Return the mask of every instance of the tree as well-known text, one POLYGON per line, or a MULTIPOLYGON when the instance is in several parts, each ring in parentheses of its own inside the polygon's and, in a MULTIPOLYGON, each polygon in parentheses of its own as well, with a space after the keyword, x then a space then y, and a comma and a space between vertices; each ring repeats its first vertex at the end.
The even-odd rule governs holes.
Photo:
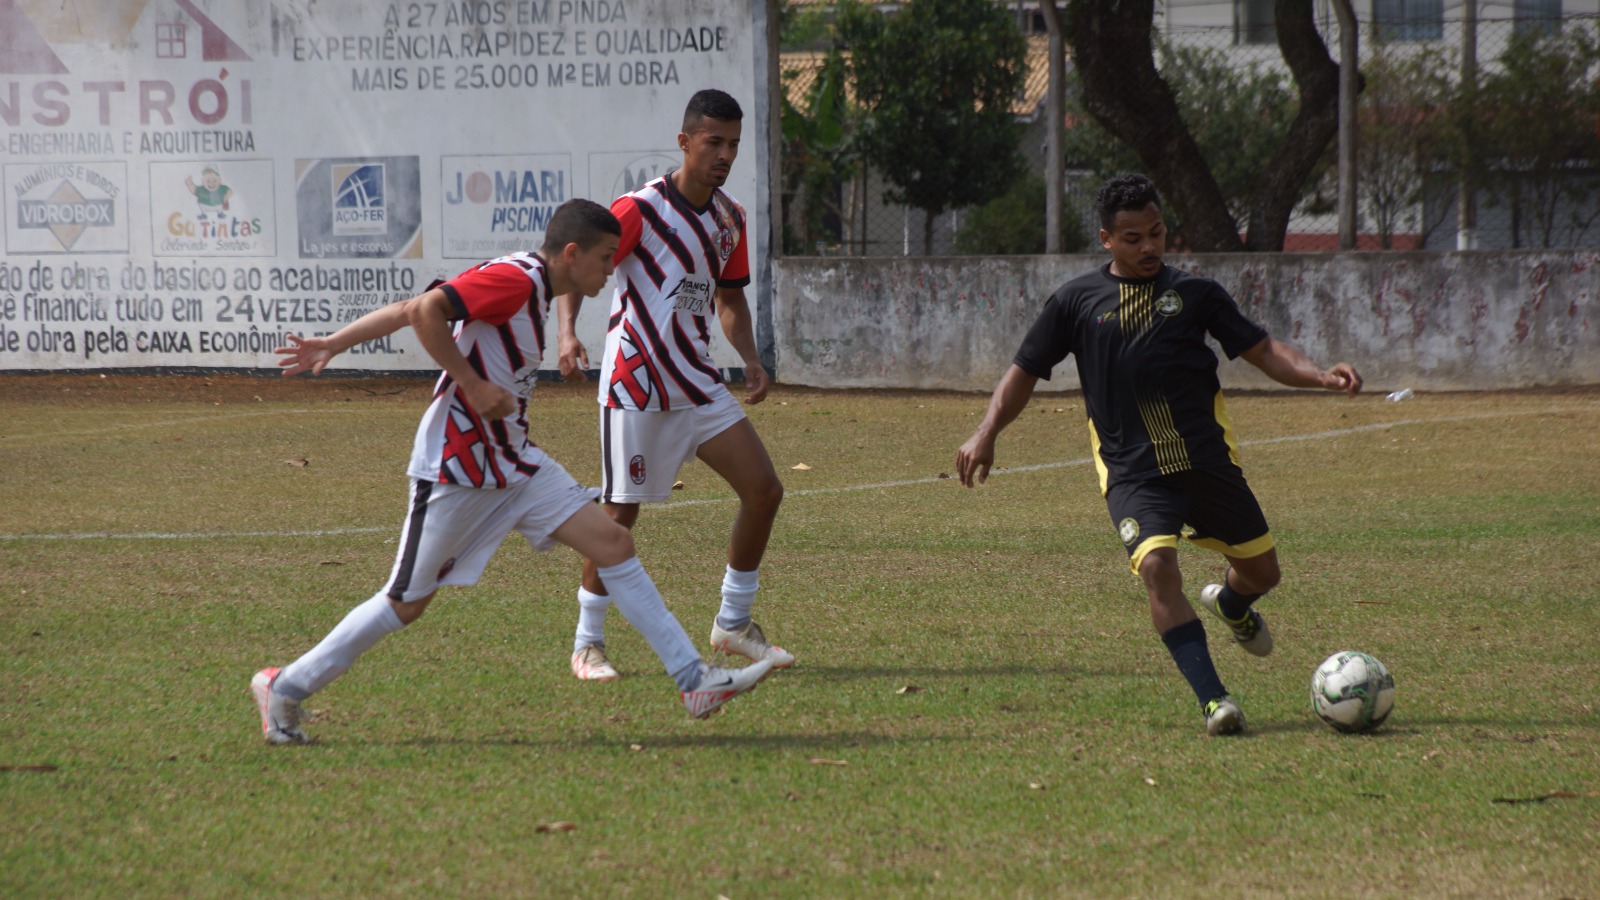
POLYGON ((1020 131, 1011 107, 1022 86, 1025 45, 1010 14, 991 0, 910 0, 895 15, 886 15, 855 0, 840 3, 836 30, 849 49, 856 99, 864 113, 856 138, 863 156, 888 181, 887 199, 924 212, 923 253, 931 252, 934 219, 945 210, 980 204, 1005 191, 1023 170, 1018 150, 1020 131))
POLYGON ((852 116, 845 98, 846 65, 836 48, 825 56, 806 99, 807 108, 801 111, 784 96, 781 112, 783 146, 782 173, 785 198, 785 252, 802 254, 819 242, 837 242, 841 236, 843 220, 847 218, 840 202, 840 184, 854 176, 858 163, 850 137, 852 116))
MULTIPOLYGON (((1428 175, 1438 162, 1454 126, 1449 119, 1448 106, 1460 93, 1450 81, 1451 56, 1434 48, 1412 49, 1397 53, 1380 42, 1364 70, 1367 86, 1358 130, 1359 186, 1362 206, 1370 218, 1382 249, 1390 249, 1406 218, 1423 209, 1428 175)), ((1416 224, 1423 241, 1440 222, 1421 220, 1416 224)))
MULTIPOLYGON (((1003 194, 963 215, 963 224, 955 239, 955 252, 962 254, 991 256, 1006 255, 1041 254, 1046 252, 1045 210, 1047 193, 1046 181, 1037 174, 1024 174, 1003 194)), ((1084 250, 1087 244, 1081 224, 1069 210, 1063 213, 1061 252, 1074 253, 1084 250)))
POLYGON ((1496 69, 1485 74, 1478 104, 1477 127, 1489 169, 1500 169, 1503 174, 1489 185, 1494 201, 1509 205, 1513 211, 1514 245, 1523 247, 1522 224, 1525 212, 1538 245, 1549 248, 1563 229, 1582 235, 1594 219, 1571 214, 1564 220, 1559 218, 1560 210, 1582 208, 1597 191, 1592 168, 1600 157, 1600 143, 1595 132, 1600 116, 1600 45, 1593 28, 1573 27, 1554 37, 1533 33, 1514 36, 1498 59, 1496 69))
MULTIPOLYGON (((1173 85, 1180 117, 1192 131, 1194 140, 1216 181, 1230 217, 1235 221, 1246 219, 1261 176, 1288 133, 1298 105, 1290 80, 1280 70, 1260 64, 1240 65, 1223 52, 1212 49, 1176 45, 1157 38, 1154 45, 1163 79, 1173 85)), ((1070 106, 1075 125, 1068 133, 1068 165, 1089 169, 1099 178, 1141 167, 1136 153, 1089 118, 1081 89, 1072 98, 1070 106)), ((1168 210, 1169 223, 1179 234, 1185 233, 1182 220, 1168 210)), ((1326 157, 1318 170, 1327 168, 1326 157)))
POLYGON ((1082 85, 1084 109, 1106 130, 1134 150, 1147 173, 1157 182, 1181 225, 1184 241, 1193 249, 1205 251, 1249 250, 1281 251, 1291 214, 1337 133, 1338 69, 1316 28, 1312 0, 1275 0, 1274 13, 1278 45, 1298 91, 1299 107, 1270 159, 1255 175, 1256 184, 1247 201, 1247 236, 1243 241, 1223 189, 1195 135, 1183 117, 1178 96, 1157 69, 1152 43, 1154 0, 1068 0, 1065 25, 1082 85))

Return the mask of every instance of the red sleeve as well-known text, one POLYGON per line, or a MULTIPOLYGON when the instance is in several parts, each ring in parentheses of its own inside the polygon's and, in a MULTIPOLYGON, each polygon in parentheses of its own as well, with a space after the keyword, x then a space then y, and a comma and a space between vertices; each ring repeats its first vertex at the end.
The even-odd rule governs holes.
POLYGON ((718 287, 742 287, 750 283, 750 271, 747 239, 742 220, 735 249, 723 265, 718 281, 718 287))
POLYGON ((450 281, 443 288, 464 312, 467 319, 482 321, 492 325, 504 324, 525 307, 533 296, 533 283, 520 266, 504 263, 468 270, 450 281))
POLYGON ((614 265, 619 264, 638 246, 642 233, 642 218, 632 194, 623 196, 612 202, 611 211, 621 224, 622 234, 614 260, 614 265))

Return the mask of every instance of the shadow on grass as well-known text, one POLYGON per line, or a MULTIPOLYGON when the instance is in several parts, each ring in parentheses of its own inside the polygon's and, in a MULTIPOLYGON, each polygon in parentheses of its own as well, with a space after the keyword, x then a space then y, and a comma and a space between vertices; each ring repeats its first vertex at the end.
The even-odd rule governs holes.
POLYGON ((795 750, 841 750, 876 746, 941 745, 975 740, 977 736, 928 734, 914 735, 859 732, 772 734, 633 734, 623 737, 594 734, 578 737, 542 739, 509 735, 486 735, 475 737, 422 737, 390 741, 359 741, 362 745, 400 747, 527 747, 548 750, 572 750, 619 749, 633 753, 631 747, 636 744, 647 750, 669 748, 795 750))

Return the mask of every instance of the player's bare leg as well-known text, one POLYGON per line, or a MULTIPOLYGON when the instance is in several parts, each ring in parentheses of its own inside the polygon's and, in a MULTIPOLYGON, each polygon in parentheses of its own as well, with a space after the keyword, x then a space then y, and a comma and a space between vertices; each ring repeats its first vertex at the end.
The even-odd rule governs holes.
POLYGON ((722 587, 722 604, 710 635, 713 648, 759 660, 770 660, 778 669, 794 664, 794 655, 770 643, 750 614, 758 587, 758 574, 783 497, 783 488, 763 443, 749 420, 744 418, 700 446, 696 455, 732 487, 739 499, 739 508, 730 534, 727 566, 722 587))
POLYGON ((1237 643, 1250 654, 1264 657, 1271 653, 1273 646, 1271 632, 1264 617, 1252 605, 1264 594, 1279 583, 1281 575, 1275 548, 1251 557, 1226 556, 1230 565, 1222 583, 1205 585, 1200 594, 1200 604, 1230 627, 1237 643))
POLYGON ((1138 573, 1147 590, 1152 621, 1178 668, 1196 694, 1206 720, 1208 733, 1213 736, 1234 734, 1244 730, 1244 716, 1238 705, 1227 693, 1210 656, 1203 626, 1183 592, 1182 576, 1175 549, 1171 547, 1158 547, 1149 551, 1139 563, 1138 573))

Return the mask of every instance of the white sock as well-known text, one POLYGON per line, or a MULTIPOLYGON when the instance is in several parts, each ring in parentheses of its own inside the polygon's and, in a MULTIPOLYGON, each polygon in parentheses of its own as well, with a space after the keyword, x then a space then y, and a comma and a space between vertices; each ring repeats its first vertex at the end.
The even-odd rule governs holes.
POLYGON ((636 556, 615 566, 599 568, 599 574, 606 585, 613 603, 626 620, 643 635, 661 660, 667 672, 676 678, 690 666, 700 663, 700 655, 679 622, 666 607, 657 589, 636 556))
POLYGON ((347 671, 356 659, 374 646, 384 637, 404 627, 385 593, 379 592, 355 608, 312 650, 281 670, 273 685, 275 693, 297 700, 304 700, 347 671))
POLYGON ((604 643, 604 631, 605 615, 612 603, 610 595, 595 594, 580 586, 577 594, 580 610, 575 636, 574 653, 588 645, 604 643))
POLYGON ((751 619, 751 611, 758 588, 758 570, 738 571, 729 566, 726 570, 721 589, 721 605, 717 617, 717 625, 727 630, 733 630, 746 624, 751 619))

